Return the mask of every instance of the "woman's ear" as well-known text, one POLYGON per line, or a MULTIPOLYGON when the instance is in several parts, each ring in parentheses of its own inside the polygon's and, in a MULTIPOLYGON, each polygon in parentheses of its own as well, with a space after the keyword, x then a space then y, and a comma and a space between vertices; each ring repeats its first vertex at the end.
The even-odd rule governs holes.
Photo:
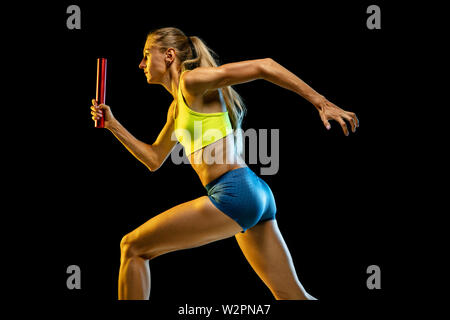
POLYGON ((175 50, 173 48, 169 48, 166 52, 165 57, 166 66, 168 67, 172 64, 175 59, 176 55, 175 50))

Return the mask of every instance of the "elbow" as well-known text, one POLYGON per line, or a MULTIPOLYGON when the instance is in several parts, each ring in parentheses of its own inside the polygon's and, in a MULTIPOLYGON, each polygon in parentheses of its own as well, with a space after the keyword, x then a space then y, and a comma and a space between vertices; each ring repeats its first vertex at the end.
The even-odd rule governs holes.
POLYGON ((259 67, 260 76, 262 79, 266 79, 271 76, 270 75, 272 72, 276 63, 272 58, 265 58, 260 60, 259 67))
POLYGON ((151 144, 149 148, 145 155, 144 159, 144 163, 148 169, 152 172, 154 172, 158 170, 162 165, 164 161, 161 156, 158 146, 154 144, 151 144))
POLYGON ((146 161, 142 161, 144 164, 149 170, 149 171, 153 172, 157 171, 160 167, 162 163, 156 159, 152 158, 148 158, 144 160, 146 161))
POLYGON ((160 167, 161 166, 150 165, 146 165, 146 166, 149 170, 150 172, 154 172, 158 170, 160 167))
POLYGON ((158 170, 161 166, 161 163, 150 162, 152 163, 147 163, 145 164, 147 168, 148 168, 150 172, 154 172, 158 170))

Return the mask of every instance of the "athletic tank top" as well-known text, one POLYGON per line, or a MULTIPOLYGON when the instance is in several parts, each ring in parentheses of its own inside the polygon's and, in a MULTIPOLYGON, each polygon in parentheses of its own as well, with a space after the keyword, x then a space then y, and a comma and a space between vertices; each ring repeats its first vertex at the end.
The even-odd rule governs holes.
MULTIPOLYGON (((234 132, 229 118, 228 111, 224 112, 210 113, 203 113, 197 112, 189 108, 182 93, 181 86, 181 81, 184 70, 180 76, 177 97, 177 102, 176 107, 178 111, 177 117, 175 119, 175 109, 173 113, 174 121, 174 131, 177 139, 183 146, 187 156, 196 151, 204 147, 221 139, 227 135, 234 132)), ((226 107, 221 90, 218 90, 221 103, 226 107)))

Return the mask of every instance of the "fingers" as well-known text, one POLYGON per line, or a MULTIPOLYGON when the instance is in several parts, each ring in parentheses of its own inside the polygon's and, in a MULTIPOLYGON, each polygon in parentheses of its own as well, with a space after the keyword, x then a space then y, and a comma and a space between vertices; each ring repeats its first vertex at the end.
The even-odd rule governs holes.
POLYGON ((352 130, 353 134, 354 133, 356 132, 356 128, 359 127, 359 120, 356 115, 355 113, 351 112, 346 112, 345 116, 342 116, 351 124, 352 130))
POLYGON ((355 113, 346 111, 329 102, 323 106, 323 108, 319 110, 320 117, 325 126, 329 131, 330 125, 328 120, 333 120, 337 121, 340 125, 345 135, 347 136, 349 135, 349 131, 346 124, 345 120, 349 122, 351 127, 352 132, 355 133, 358 126, 359 128, 359 121, 355 113))
POLYGON ((92 105, 90 108, 91 110, 92 120, 99 120, 104 117, 105 122, 107 121, 111 121, 112 117, 113 118, 110 107, 104 104, 98 104, 96 100, 92 98, 92 105))
POLYGON ((345 122, 342 118, 338 117, 340 118, 337 118, 338 123, 340 124, 343 130, 345 135, 348 136, 349 134, 346 123, 345 122))
POLYGON ((93 107, 95 107, 101 109, 107 109, 110 107, 104 104, 98 104, 96 100, 94 99, 92 99, 92 103, 93 107))
POLYGON ((99 120, 102 116, 103 118, 103 111, 96 108, 97 107, 92 106, 91 109, 92 109, 91 113, 92 115, 92 119, 95 120, 99 120))
POLYGON ((359 127, 359 120, 356 115, 355 113, 349 113, 356 125, 356 127, 359 127))
POLYGON ((96 115, 103 115, 103 111, 101 110, 95 109, 95 110, 91 108, 95 108, 93 107, 90 108, 92 109, 91 114, 98 116, 96 115))
MULTIPOLYGON (((359 125, 358 120, 356 117, 356 122, 353 117, 347 116, 341 116, 343 117, 338 117, 333 120, 335 120, 340 124, 343 131, 346 136, 350 135, 349 134, 349 133, 346 122, 345 123, 344 119, 348 121, 350 123, 352 130, 353 133, 357 132, 356 131, 356 129, 359 125)), ((325 122, 329 125, 328 121, 325 122)))
POLYGON ((350 120, 351 119, 347 120, 352 123, 353 122, 357 128, 358 126, 359 128, 359 120, 356 115, 355 113, 351 112, 346 112, 346 115, 352 119, 350 120))
POLYGON ((353 134, 354 133, 356 132, 356 128, 359 127, 359 121, 355 114, 349 112, 341 117, 340 116, 337 120, 340 124, 343 130, 345 135, 348 136, 349 134, 346 123, 345 122, 342 118, 343 118, 349 122, 351 126, 353 134))
POLYGON ((344 115, 343 118, 347 120, 350 124, 352 129, 352 132, 355 133, 356 129, 356 124, 353 118, 347 115, 344 115))
POLYGON ((330 130, 331 127, 330 124, 322 112, 320 112, 320 116, 323 123, 327 130, 330 130))

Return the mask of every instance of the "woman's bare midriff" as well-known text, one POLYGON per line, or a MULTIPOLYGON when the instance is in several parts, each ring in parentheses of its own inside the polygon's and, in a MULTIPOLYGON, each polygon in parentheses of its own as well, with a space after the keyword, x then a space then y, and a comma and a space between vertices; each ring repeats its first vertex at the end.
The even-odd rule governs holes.
POLYGON ((229 134, 229 135, 195 152, 188 157, 190 162, 200 179, 203 186, 205 186, 210 182, 227 172, 238 168, 247 166, 241 156, 236 154, 234 146, 234 134, 229 134))

